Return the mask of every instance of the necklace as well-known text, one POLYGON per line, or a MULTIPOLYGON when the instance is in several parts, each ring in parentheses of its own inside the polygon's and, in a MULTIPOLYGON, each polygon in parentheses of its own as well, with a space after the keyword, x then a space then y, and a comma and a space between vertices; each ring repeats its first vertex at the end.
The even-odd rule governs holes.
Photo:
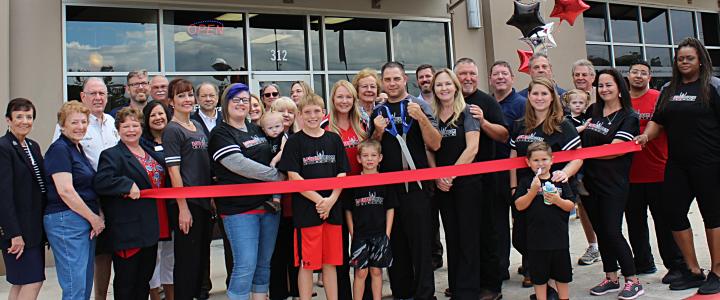
POLYGON ((604 117, 608 120, 608 125, 612 125, 612 123, 617 116, 618 114, 617 112, 619 111, 617 111, 610 114, 614 114, 612 118, 609 118, 608 116, 604 117))
POLYGON ((190 121, 185 122, 181 121, 177 118, 173 118, 172 120, 178 123, 187 127, 188 127, 192 126, 192 122, 190 121))

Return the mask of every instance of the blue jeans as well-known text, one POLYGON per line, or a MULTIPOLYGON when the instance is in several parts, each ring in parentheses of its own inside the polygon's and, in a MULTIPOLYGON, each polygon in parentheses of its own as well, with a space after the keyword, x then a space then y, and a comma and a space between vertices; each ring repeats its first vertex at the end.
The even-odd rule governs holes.
POLYGON ((232 249, 234 263, 227 293, 228 297, 233 300, 238 299, 247 300, 251 293, 268 293, 270 270, 270 263, 274 248, 280 217, 280 213, 266 213, 264 214, 237 214, 224 217, 223 221, 226 233, 232 249))
POLYGON ((95 240, 90 239, 91 224, 80 215, 70 210, 44 215, 44 225, 48 240, 54 256, 58 281, 62 289, 62 300, 85 300, 90 298, 93 284, 94 268, 95 240))

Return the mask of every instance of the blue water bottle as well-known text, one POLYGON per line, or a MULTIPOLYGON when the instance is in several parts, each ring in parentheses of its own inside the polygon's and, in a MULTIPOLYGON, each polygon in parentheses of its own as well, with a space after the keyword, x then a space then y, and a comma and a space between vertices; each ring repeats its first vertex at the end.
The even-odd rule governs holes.
MULTIPOLYGON (((549 181, 546 181, 543 187, 543 193, 546 194, 553 193, 557 193, 557 189, 556 186, 549 181)), ((547 201, 544 197, 543 202, 547 205, 552 205, 552 203, 547 201)))

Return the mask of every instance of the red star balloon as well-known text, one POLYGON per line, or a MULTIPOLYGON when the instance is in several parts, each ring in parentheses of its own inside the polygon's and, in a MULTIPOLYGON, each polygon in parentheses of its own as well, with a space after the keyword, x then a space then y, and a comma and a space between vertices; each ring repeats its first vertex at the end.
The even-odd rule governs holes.
POLYGON ((550 15, 552 17, 556 17, 560 19, 560 24, 564 20, 568 22, 572 27, 577 17, 577 16, 581 14, 586 10, 591 7, 582 0, 556 0, 555 5, 550 15))
POLYGON ((519 72, 528 73, 529 75, 529 61, 533 54, 533 51, 526 51, 518 49, 517 51, 520 61, 519 67, 518 70, 519 72))

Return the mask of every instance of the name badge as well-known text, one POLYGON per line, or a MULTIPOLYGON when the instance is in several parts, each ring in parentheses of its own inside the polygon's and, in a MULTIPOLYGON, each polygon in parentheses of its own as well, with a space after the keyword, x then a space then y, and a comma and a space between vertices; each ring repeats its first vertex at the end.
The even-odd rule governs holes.
POLYGON ((163 151, 163 146, 159 145, 158 145, 154 147, 154 150, 157 152, 163 151))

